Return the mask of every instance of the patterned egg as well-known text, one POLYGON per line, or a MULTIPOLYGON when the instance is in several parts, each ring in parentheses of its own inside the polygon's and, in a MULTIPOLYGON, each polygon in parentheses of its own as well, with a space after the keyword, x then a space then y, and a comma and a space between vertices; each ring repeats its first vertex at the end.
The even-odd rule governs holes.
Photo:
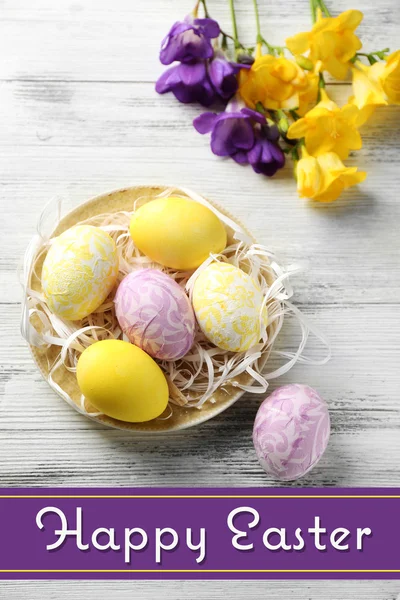
POLYGON ((169 394, 167 381, 161 369, 153 359, 141 349, 127 342, 120 340, 109 339, 94 343, 83 351, 79 359, 77 367, 77 381, 83 395, 99 410, 105 414, 120 420, 130 422, 142 422, 151 420, 161 415, 167 406, 169 394))
POLYGON ((219 253, 226 247, 227 237, 225 227, 215 214, 206 206, 188 199, 177 197, 170 197, 152 200, 141 207, 136 211, 131 220, 130 229, 131 236, 136 246, 146 255, 156 262, 177 270, 194 270, 207 259, 210 253, 219 253))
POLYGON ((260 288, 253 278, 238 268, 227 263, 215 262, 204 269, 196 279, 193 289, 193 305, 197 320, 203 332, 210 341, 218 347, 235 352, 246 351, 261 340, 262 333, 261 328, 267 325, 268 316, 266 306, 260 320, 260 315, 263 298, 260 288))
POLYGON ((330 433, 330 419, 327 404, 314 389, 306 385, 290 384, 281 387, 274 391, 261 405, 256 416, 253 432, 253 440, 256 452, 261 465, 266 472, 283 481, 288 481, 300 478, 312 469, 320 459, 326 449, 330 433))
POLYGON ((41 279, 43 292, 50 310, 57 315, 68 320, 80 320, 94 311, 102 304, 114 286, 118 275, 118 259, 116 246, 112 238, 104 230, 91 226, 84 225, 71 228, 55 238, 44 261, 41 279))
POLYGON ((119 285, 115 298, 116 314, 121 328, 131 342, 139 347, 152 356, 159 359, 174 360, 181 358, 189 351, 193 343, 195 331, 195 318, 189 299, 182 288, 171 277, 160 271, 152 269, 142 269, 133 272, 126 276, 119 285))

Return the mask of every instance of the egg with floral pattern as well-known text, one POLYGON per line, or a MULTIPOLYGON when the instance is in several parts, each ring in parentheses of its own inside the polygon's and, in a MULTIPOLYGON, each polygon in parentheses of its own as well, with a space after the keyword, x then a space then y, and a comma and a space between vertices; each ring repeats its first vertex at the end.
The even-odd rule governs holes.
POLYGON ((140 269, 129 274, 123 279, 118 288, 115 298, 116 315, 122 330, 131 342, 141 348, 153 357, 164 360, 176 360, 183 357, 190 349, 194 341, 195 327, 195 318, 190 301, 183 288, 168 275, 156 269, 140 269))
POLYGON ((325 451, 328 443, 330 432, 330 419, 327 404, 315 390, 309 386, 298 384, 289 384, 276 389, 261 405, 257 413, 253 430, 253 440, 257 456, 263 469, 269 474, 282 481, 288 481, 297 479, 303 476, 315 466, 325 451))
POLYGON ((97 227, 85 225, 81 225, 69 229, 53 240, 43 264, 41 279, 43 293, 49 308, 56 315, 68 320, 80 320, 92 313, 103 303, 115 285, 118 273, 118 257, 115 243, 108 233, 97 227))
POLYGON ((240 269, 228 263, 214 262, 204 269, 197 278, 193 287, 193 305, 196 317, 200 327, 207 338, 217 347, 234 352, 244 352, 259 342, 266 328, 268 320, 267 307, 262 310, 263 296, 261 290, 256 280, 240 269))

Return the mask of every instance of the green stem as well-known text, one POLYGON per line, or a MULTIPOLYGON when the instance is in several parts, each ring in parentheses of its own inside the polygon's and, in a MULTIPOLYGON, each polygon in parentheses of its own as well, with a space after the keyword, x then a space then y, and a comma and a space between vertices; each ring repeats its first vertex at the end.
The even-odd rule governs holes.
POLYGON ((274 46, 269 44, 267 40, 262 36, 261 29, 259 12, 257 0, 253 0, 254 10, 256 22, 256 27, 257 35, 256 40, 257 44, 263 44, 271 55, 276 56, 276 53, 281 54, 286 47, 274 46))
POLYGON ((239 47, 240 49, 240 44, 238 40, 238 34, 236 16, 234 4, 234 0, 228 0, 230 9, 231 20, 232 22, 233 38, 236 51, 239 47))
POLYGON ((379 61, 378 60, 378 59, 383 60, 385 59, 387 54, 390 50, 389 48, 385 48, 384 50, 367 53, 357 52, 355 55, 353 63, 358 57, 363 56, 361 57, 366 57, 371 65, 379 61))
POLYGON ((310 0, 310 6, 312 23, 314 24, 316 21, 316 9, 315 0, 310 0))
POLYGON ((328 9, 325 4, 324 0, 317 0, 318 3, 322 11, 325 15, 326 17, 330 17, 331 15, 328 9))
POLYGON ((200 2, 202 5, 204 10, 204 14, 206 18, 210 18, 210 14, 207 7, 206 2, 206 0, 200 0, 200 2))
POLYGON ((295 110, 289 110, 289 112, 292 117, 294 121, 296 121, 300 119, 300 117, 295 110))
POLYGON ((237 43, 238 47, 239 48, 243 49, 244 47, 240 42, 239 40, 235 40, 235 38, 231 35, 225 32, 224 30, 220 29, 222 35, 227 38, 237 43))
POLYGON ((257 43, 263 43, 264 41, 261 32, 260 20, 258 6, 257 0, 253 0, 254 9, 256 22, 257 39, 257 43))
POLYGON ((317 103, 319 103, 321 99, 321 89, 325 88, 326 84, 325 85, 325 80, 323 75, 320 71, 319 75, 318 90, 317 103))
POLYGON ((330 17, 331 15, 324 1, 325 0, 310 0, 310 6, 312 21, 313 24, 315 24, 317 16, 317 7, 318 9, 319 7, 326 17, 330 17))

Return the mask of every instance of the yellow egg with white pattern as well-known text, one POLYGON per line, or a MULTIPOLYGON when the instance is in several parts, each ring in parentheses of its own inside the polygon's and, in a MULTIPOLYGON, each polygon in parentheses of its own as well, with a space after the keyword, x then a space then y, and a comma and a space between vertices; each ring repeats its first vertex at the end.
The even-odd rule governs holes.
POLYGON ((81 225, 69 229, 53 240, 43 264, 41 279, 43 293, 50 310, 58 316, 68 320, 80 320, 92 313, 102 304, 115 285, 119 269, 117 251, 115 243, 108 233, 97 227, 85 225, 81 225))
POLYGON ((240 269, 228 263, 214 262, 203 270, 196 280, 193 289, 193 305, 198 323, 206 337, 217 347, 234 352, 244 352, 260 341, 266 328, 268 320, 267 306, 262 310, 263 296, 260 287, 255 279, 240 269))

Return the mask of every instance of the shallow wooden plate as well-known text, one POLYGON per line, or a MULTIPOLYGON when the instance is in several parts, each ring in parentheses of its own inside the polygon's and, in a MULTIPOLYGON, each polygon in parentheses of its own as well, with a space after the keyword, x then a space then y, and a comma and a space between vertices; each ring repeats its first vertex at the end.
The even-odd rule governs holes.
MULTIPOLYGON (((165 420, 157 419, 143 423, 129 423, 117 420, 105 415, 89 418, 111 427, 136 432, 144 432, 159 433, 176 431, 195 426, 214 417, 232 405, 243 395, 243 391, 231 385, 215 392, 211 399, 204 404, 201 409, 193 408, 188 408, 172 405, 173 413, 171 417, 165 420)), ((93 198, 79 206, 63 217, 53 234, 57 235, 80 222, 99 214, 122 211, 132 211, 135 201, 139 198, 144 202, 150 201, 168 188, 164 186, 138 186, 119 190, 93 198)), ((75 374, 68 371, 64 368, 59 368, 54 376, 55 382, 68 394, 78 409, 80 405, 80 391, 78 387, 75 374)), ((45 350, 30 345, 33 357, 43 376, 47 380, 50 368, 59 352, 59 347, 53 346, 45 350)), ((216 209, 239 225, 256 242, 254 238, 238 220, 222 207, 210 202, 216 209)), ((40 276, 42 262, 37 267, 38 278, 32 277, 31 286, 35 289, 40 289, 40 276)), ((242 384, 249 385, 254 381, 249 374, 243 374, 235 379, 242 384)), ((233 231, 227 226, 228 244, 233 238, 233 231)), ((95 413, 96 409, 86 401, 86 411, 95 413)), ((180 195, 184 195, 181 190, 177 190, 180 195)), ((263 357, 266 363, 268 354, 263 357)))

